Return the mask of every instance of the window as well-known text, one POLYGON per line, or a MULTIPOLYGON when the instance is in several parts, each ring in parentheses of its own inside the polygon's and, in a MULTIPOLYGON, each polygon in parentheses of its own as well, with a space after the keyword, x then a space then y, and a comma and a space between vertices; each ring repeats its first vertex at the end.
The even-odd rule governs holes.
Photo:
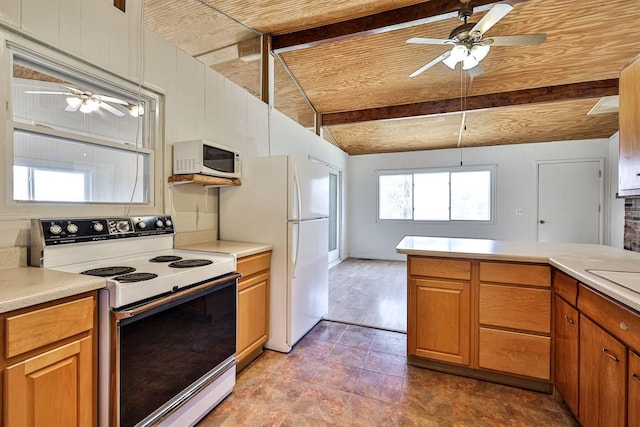
POLYGON ((16 202, 66 202, 123 204, 130 203, 153 205, 153 176, 155 157, 156 114, 159 96, 125 81, 104 74, 85 65, 81 67, 67 65, 65 58, 53 53, 51 59, 43 53, 44 49, 33 50, 8 42, 12 72, 11 111, 10 123, 13 137, 13 192, 10 199, 16 202))
POLYGON ((469 221, 490 222, 493 218, 493 179, 495 172, 495 166, 490 167, 458 168, 450 170, 435 170, 415 171, 410 173, 378 172, 378 219, 383 220, 444 221, 469 221))

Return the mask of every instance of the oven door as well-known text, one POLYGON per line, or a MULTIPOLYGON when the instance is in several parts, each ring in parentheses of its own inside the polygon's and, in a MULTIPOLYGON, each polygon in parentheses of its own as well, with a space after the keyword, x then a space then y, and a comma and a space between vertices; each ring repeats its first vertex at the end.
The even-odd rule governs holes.
POLYGON ((222 375, 226 369, 235 366, 237 273, 205 283, 138 306, 111 312, 115 332, 112 358, 115 362, 114 370, 116 374, 112 386, 111 397, 116 407, 112 414, 116 425, 126 427, 138 424, 149 425, 157 423, 175 411, 191 397, 222 375))

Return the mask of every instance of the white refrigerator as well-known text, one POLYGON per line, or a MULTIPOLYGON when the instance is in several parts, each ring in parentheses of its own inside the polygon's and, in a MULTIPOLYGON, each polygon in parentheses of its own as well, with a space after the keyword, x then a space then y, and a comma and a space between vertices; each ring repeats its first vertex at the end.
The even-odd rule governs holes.
POLYGON ((220 192, 220 239, 225 240, 270 243, 274 246, 271 265, 270 318, 269 340, 265 346, 270 349, 287 353, 328 311, 328 226, 329 182, 328 168, 324 165, 296 155, 264 157, 243 160, 242 180, 240 187, 221 187, 220 192))

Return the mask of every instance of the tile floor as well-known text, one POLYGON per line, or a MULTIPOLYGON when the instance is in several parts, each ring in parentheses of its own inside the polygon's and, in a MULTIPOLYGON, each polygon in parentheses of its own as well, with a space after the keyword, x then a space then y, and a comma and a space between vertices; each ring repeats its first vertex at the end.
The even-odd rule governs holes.
POLYGON ((329 270, 329 314, 324 318, 351 324, 368 326, 395 331, 406 332, 406 308, 407 304, 406 285, 406 262, 402 261, 371 260, 366 259, 348 258, 329 270))
POLYGON ((327 321, 321 321, 288 355, 267 350, 239 374, 234 392, 200 422, 199 427, 222 426, 471 426, 477 427, 515 426, 577 426, 575 420, 564 407, 548 395, 413 367, 406 365, 406 335, 398 333, 327 321))

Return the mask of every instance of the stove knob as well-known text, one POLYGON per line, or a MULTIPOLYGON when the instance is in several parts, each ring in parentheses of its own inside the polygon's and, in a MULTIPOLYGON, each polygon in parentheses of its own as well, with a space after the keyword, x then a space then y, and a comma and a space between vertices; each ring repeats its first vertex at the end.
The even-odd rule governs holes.
POLYGON ((142 229, 146 229, 147 225, 145 222, 141 221, 140 221, 136 224, 137 228, 142 229))
POLYGON ((78 227, 76 224, 72 223, 71 223, 67 225, 66 229, 68 233, 72 234, 76 234, 78 231, 78 227))
POLYGON ((94 231, 99 232, 103 231, 104 227, 102 223, 94 223, 92 227, 94 231))
POLYGON ((57 224, 54 224, 49 227, 50 234, 57 235, 61 234, 62 230, 62 228, 61 226, 57 224))
POLYGON ((163 228, 164 226, 164 224, 162 220, 157 220, 156 223, 155 223, 158 228, 163 228))
POLYGON ((128 232, 130 229, 130 225, 128 221, 119 221, 116 226, 118 231, 121 232, 128 232))
POLYGON ((165 222, 165 223, 167 227, 171 227, 172 225, 172 221, 169 219, 168 218, 165 222))

